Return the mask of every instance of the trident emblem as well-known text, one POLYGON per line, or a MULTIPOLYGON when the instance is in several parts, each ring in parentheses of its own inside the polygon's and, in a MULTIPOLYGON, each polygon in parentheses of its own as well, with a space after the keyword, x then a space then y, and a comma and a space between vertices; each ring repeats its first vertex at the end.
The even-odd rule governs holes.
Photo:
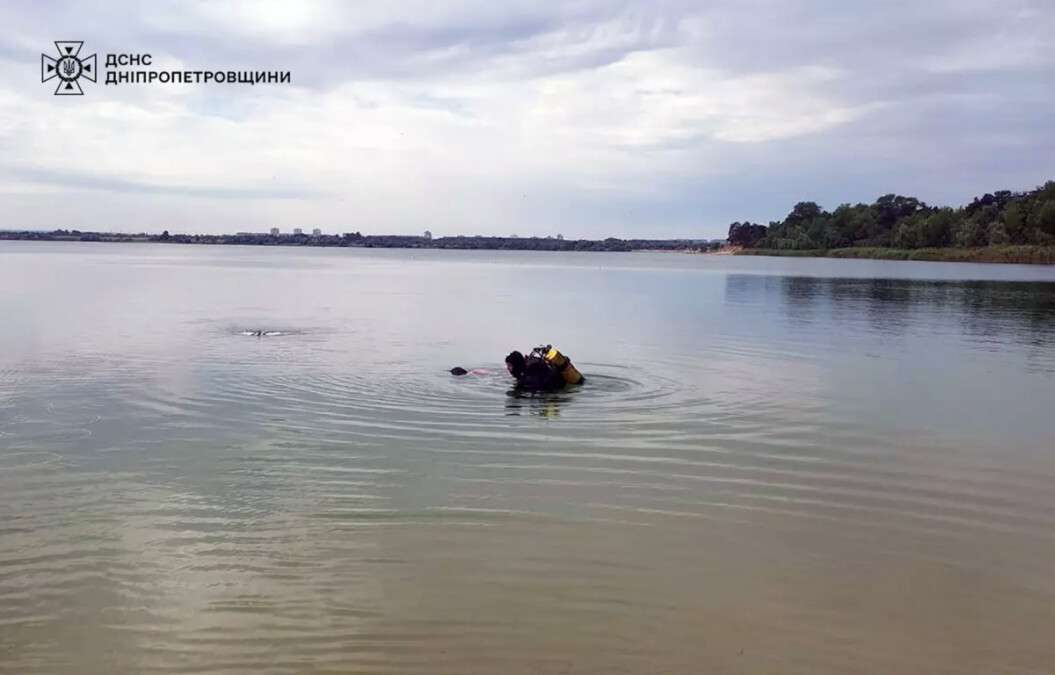
POLYGON ((54 95, 83 95, 83 91, 78 80, 82 77, 93 82, 97 82, 97 55, 93 54, 82 59, 78 56, 84 41, 55 41, 59 56, 57 59, 42 53, 41 58, 41 71, 42 83, 57 77, 59 81, 54 95))

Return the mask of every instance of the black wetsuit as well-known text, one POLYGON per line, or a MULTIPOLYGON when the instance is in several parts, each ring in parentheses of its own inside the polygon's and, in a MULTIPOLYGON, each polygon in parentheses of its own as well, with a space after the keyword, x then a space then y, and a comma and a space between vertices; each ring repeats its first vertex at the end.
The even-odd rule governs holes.
POLYGON ((555 391, 564 387, 565 381, 561 373, 540 357, 532 355, 525 358, 525 368, 523 374, 517 378, 517 388, 533 391, 555 391))

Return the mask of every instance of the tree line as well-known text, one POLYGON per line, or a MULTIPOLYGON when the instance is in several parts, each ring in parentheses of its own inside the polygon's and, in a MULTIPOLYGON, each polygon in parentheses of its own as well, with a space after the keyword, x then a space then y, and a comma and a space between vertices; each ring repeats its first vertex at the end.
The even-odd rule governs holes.
POLYGON ((167 229, 160 234, 87 232, 78 230, 59 229, 51 231, 0 231, 0 239, 15 239, 45 241, 124 242, 154 242, 170 244, 292 246, 375 248, 409 248, 485 250, 555 251, 600 251, 619 252, 643 250, 694 251, 719 248, 720 242, 716 241, 677 239, 667 240, 607 238, 602 240, 579 239, 573 240, 560 237, 516 237, 470 236, 434 237, 403 235, 364 235, 360 232, 326 235, 249 233, 215 235, 170 233, 167 229))
POLYGON ((872 204, 842 204, 829 213, 814 202, 798 202, 784 220, 771 222, 768 226, 749 222, 734 222, 729 226, 728 240, 730 244, 750 248, 789 250, 807 250, 870 247, 909 249, 952 247, 967 248, 1009 244, 1055 246, 1055 180, 1027 192, 998 191, 974 198, 970 204, 957 208, 931 206, 915 198, 892 194, 881 196, 872 204))

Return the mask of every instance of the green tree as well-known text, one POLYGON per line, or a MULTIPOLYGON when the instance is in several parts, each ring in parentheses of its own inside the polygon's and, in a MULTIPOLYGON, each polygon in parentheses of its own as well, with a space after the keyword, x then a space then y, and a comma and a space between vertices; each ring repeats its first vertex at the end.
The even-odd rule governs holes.
POLYGON ((823 212, 819 205, 814 202, 800 202, 795 205, 790 213, 785 220, 785 224, 799 224, 811 221, 821 215, 823 212))
MULTIPOLYGON (((1033 211, 1031 219, 1032 221, 1031 225, 1043 233, 1049 235, 1055 235, 1055 200, 1043 202, 1033 211)), ((1055 185, 1055 183, 1049 183, 1049 185, 1055 185)))
POLYGON ((1002 245, 1010 243, 1010 237, 1003 222, 996 221, 990 224, 988 228, 987 235, 988 245, 1002 245))
POLYGON ((1003 221, 1004 227, 1010 239, 1014 243, 1026 243, 1028 240, 1028 233, 1026 223, 1026 214, 1020 202, 1016 201, 1009 203, 1003 215, 1003 221))
MULTIPOLYGON (((1055 244, 1055 180, 1029 191, 1018 193, 1007 190, 999 190, 976 197, 962 208, 933 208, 918 199, 892 193, 880 196, 873 204, 841 204, 830 214, 814 202, 798 202, 783 221, 770 223, 763 237, 759 226, 759 246, 780 249, 821 249, 854 246, 898 247, 909 248, 954 246, 977 247, 993 244, 1016 243, 1055 244)), ((736 223, 738 229, 748 225, 736 223)))
POLYGON ((902 220, 895 226, 892 237, 892 242, 894 247, 911 249, 925 246, 926 236, 925 232, 926 226, 926 218, 914 213, 914 215, 902 220))
POLYGON ((973 219, 967 219, 959 222, 955 225, 953 233, 953 244, 958 247, 977 247, 987 245, 987 230, 979 224, 977 220, 973 219))
POLYGON ((920 246, 927 247, 941 247, 948 246, 952 236, 953 225, 956 221, 956 212, 948 207, 932 211, 926 218, 923 230, 923 240, 920 246))

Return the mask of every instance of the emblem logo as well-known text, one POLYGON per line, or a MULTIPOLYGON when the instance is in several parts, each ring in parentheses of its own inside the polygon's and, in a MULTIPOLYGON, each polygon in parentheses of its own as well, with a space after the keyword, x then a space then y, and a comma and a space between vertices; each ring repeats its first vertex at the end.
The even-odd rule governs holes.
POLYGON ((83 45, 83 41, 55 41, 58 54, 58 58, 54 58, 46 54, 41 53, 41 72, 42 82, 47 82, 55 78, 59 80, 54 95, 83 95, 83 91, 79 81, 82 77, 92 82, 97 82, 97 54, 81 58, 79 54, 83 45))

